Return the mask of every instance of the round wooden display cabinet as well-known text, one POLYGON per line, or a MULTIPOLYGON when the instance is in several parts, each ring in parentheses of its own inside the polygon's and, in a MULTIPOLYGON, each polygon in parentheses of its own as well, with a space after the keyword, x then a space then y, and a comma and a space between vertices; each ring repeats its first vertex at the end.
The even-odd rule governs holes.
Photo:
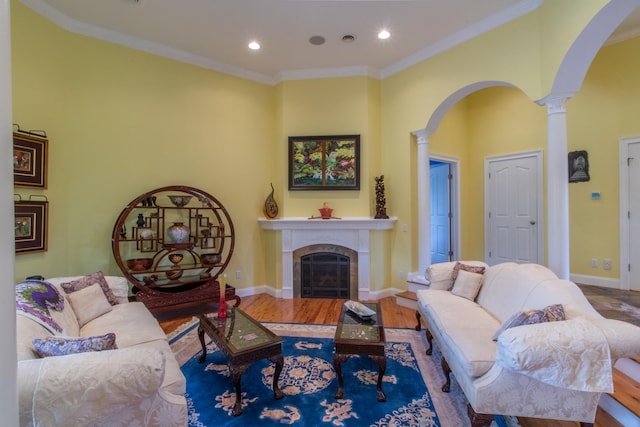
MULTIPOLYGON (((136 300, 143 302, 156 315, 172 313, 185 314, 206 311, 208 304, 217 303, 220 297, 218 278, 228 265, 234 250, 235 234, 232 220, 224 206, 213 196, 201 190, 186 186, 166 186, 144 193, 129 203, 120 214, 114 226, 112 237, 112 249, 118 267, 132 284, 136 300)), ((225 300, 235 300, 235 306, 239 305, 240 299, 231 285, 225 287, 225 300)))

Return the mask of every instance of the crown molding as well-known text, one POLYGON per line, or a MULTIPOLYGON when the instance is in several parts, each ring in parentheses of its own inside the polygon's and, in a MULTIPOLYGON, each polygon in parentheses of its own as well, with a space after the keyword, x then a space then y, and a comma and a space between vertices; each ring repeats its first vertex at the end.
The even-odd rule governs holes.
POLYGON ((324 78, 367 76, 378 79, 383 79, 486 32, 534 10, 542 4, 543 0, 523 0, 517 4, 469 27, 381 70, 366 66, 359 66, 336 68, 293 70, 285 70, 274 76, 266 75, 177 49, 95 26, 68 17, 42 0, 18 0, 23 4, 67 31, 98 39, 215 71, 272 86, 287 80, 302 80, 324 78))

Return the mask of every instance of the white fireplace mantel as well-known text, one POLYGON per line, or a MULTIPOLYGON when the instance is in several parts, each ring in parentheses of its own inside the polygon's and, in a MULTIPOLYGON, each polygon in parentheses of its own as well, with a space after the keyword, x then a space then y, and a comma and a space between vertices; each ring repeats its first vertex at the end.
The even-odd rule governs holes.
POLYGON ((358 252, 358 300, 370 300, 370 259, 369 248, 371 231, 380 231, 392 229, 397 221, 397 217, 391 217, 387 219, 377 219, 369 217, 347 217, 339 219, 312 219, 301 217, 287 217, 270 220, 263 217, 258 218, 261 228, 281 232, 282 252, 282 298, 293 298, 293 251, 306 246, 318 244, 330 244, 343 246, 358 252))

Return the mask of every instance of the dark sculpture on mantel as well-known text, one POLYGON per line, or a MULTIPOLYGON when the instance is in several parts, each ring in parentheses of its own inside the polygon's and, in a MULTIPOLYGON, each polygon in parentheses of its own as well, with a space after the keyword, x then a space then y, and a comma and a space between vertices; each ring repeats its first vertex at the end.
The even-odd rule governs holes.
POLYGON ((389 218, 386 211, 386 200, 385 196, 384 175, 379 176, 375 178, 376 185, 375 189, 376 195, 376 212, 375 219, 387 219, 389 218))

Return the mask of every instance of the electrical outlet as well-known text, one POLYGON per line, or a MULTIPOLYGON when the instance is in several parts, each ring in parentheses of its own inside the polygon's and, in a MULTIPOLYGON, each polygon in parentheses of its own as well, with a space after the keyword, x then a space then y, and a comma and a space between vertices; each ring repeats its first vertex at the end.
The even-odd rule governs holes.
POLYGON ((238 270, 235 275, 236 277, 236 279, 240 279, 241 277, 241 272, 242 271, 238 270))
POLYGON ((594 268, 598 268, 598 259, 596 258, 592 258, 591 261, 591 267, 594 268))
POLYGON ((607 270, 611 270, 612 266, 612 261, 609 259, 604 259, 603 262, 603 269, 607 270))
POLYGON ((400 270, 398 275, 400 279, 403 279, 404 277, 404 272, 401 270, 400 270))

